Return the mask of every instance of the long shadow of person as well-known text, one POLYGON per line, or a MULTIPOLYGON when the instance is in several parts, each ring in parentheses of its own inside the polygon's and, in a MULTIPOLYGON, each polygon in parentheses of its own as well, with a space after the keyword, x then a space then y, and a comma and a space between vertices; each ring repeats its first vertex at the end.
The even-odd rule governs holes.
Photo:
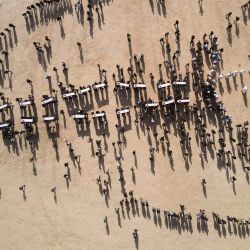
POLYGON ((23 199, 26 203, 27 198, 25 188, 27 187, 24 185, 20 187, 19 186, 19 190, 21 190, 23 195, 23 199))
POLYGON ((67 174, 64 175, 64 176, 66 183, 67 189, 69 189, 69 178, 67 174))
POLYGON ((158 224, 157 217, 155 209, 153 209, 153 213, 154 221, 155 226, 157 227, 158 224))
POLYGON ((203 193, 205 198, 207 198, 207 194, 206 185, 204 183, 202 186, 203 193))
POLYGON ((83 65, 83 60, 84 60, 83 56, 83 52, 81 47, 79 47, 80 57, 81 62, 83 65))
POLYGON ((203 0, 198 0, 199 8, 199 12, 202 17, 203 15, 203 0))
POLYGON ((106 232, 108 236, 110 235, 110 231, 108 222, 107 215, 104 220, 106 232))
POLYGON ((65 33, 63 25, 60 23, 60 33, 62 38, 65 39, 65 33))
POLYGON ((37 176, 37 171, 34 161, 32 162, 33 168, 33 172, 34 176, 37 176))
POLYGON ((152 13, 154 14, 154 5, 153 0, 149 0, 150 5, 152 13))
POLYGON ((137 236, 138 237, 134 237, 134 240, 136 249, 139 249, 139 237, 137 236))
POLYGON ((162 222, 161 217, 159 212, 158 214, 158 223, 160 227, 161 229, 162 227, 162 222))
POLYGON ((226 237, 226 229, 224 224, 222 224, 222 233, 224 237, 225 239, 226 237))
POLYGON ((188 224, 188 228, 191 234, 193 233, 192 221, 193 220, 189 219, 188 224))
POLYGON ((244 93, 242 93, 243 97, 244 104, 247 108, 248 106, 248 102, 247 95, 244 93))
POLYGON ((93 18, 91 18, 89 19, 90 33, 90 34, 93 39, 93 34, 94 22, 93 18))
POLYGON ((235 22, 235 33, 238 38, 239 38, 240 31, 239 28, 238 22, 235 22))
POLYGON ((98 19, 98 26, 100 30, 102 30, 102 26, 101 28, 102 23, 101 16, 99 12, 100 11, 97 11, 98 19))
POLYGON ((29 15, 29 26, 33 32, 34 30, 35 32, 35 21, 33 15, 31 15, 33 14, 29 15))
POLYGON ((162 9, 162 13, 165 18, 167 14, 165 0, 164 3, 163 1, 161 5, 162 9))
POLYGON ((230 45, 231 47, 232 45, 232 34, 231 29, 227 29, 227 38, 230 45))
POLYGON ((236 191, 235 182, 234 181, 232 182, 234 195, 236 195, 236 191))
POLYGON ((29 35, 31 31, 31 30, 28 18, 27 16, 24 16, 25 18, 26 29, 28 33, 29 35))
POLYGON ((136 184, 136 178, 134 170, 132 172, 132 180, 134 184, 135 186, 136 184))
POLYGON ((121 222, 121 217, 119 212, 118 210, 117 215, 118 223, 119 227, 122 227, 121 222))
POLYGON ((51 189, 52 194, 53 192, 53 197, 56 204, 57 204, 57 198, 56 187, 55 187, 51 189))

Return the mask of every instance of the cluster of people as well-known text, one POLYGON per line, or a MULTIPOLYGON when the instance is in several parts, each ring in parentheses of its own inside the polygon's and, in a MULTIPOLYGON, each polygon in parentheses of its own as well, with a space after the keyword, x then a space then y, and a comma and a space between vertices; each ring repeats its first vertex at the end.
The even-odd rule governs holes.
MULTIPOLYGON (((120 65, 116 64, 117 74, 113 73, 112 77, 114 84, 113 92, 122 104, 125 96, 131 103, 113 108, 119 124, 114 124, 118 131, 118 141, 112 143, 116 160, 118 164, 119 179, 122 197, 120 201, 120 207, 115 209, 118 219, 119 226, 121 226, 120 210, 125 220, 125 210, 129 219, 131 210, 134 216, 140 213, 139 206, 140 204, 143 216, 150 219, 150 206, 147 200, 136 198, 133 190, 127 191, 124 170, 120 162, 123 158, 121 145, 126 145, 126 139, 124 133, 127 128, 131 129, 131 115, 133 106, 135 117, 134 121, 137 131, 140 123, 142 129, 146 128, 149 137, 151 131, 157 143, 155 148, 150 144, 149 150, 151 167, 154 165, 155 155, 158 150, 158 137, 161 144, 164 155, 166 150, 172 169, 174 152, 169 135, 171 126, 173 126, 179 139, 181 150, 187 171, 191 162, 192 154, 192 139, 190 133, 190 123, 194 124, 195 133, 200 150, 199 156, 203 167, 208 152, 216 152, 218 166, 223 166, 227 171, 231 170, 232 174, 228 175, 228 181, 232 182, 235 195, 236 170, 234 162, 237 158, 236 153, 232 148, 236 145, 240 161, 250 162, 250 146, 248 142, 248 121, 236 125, 236 138, 233 133, 233 117, 229 114, 216 90, 218 82, 222 79, 237 75, 237 71, 225 75, 221 74, 221 66, 223 62, 223 48, 219 48, 218 37, 213 31, 204 34, 202 42, 192 35, 190 41, 191 63, 186 63, 183 75, 179 67, 180 47, 180 23, 177 19, 174 24, 177 49, 173 52, 169 37, 171 35, 168 31, 160 40, 164 62, 159 64, 159 78, 156 83, 158 99, 154 100, 147 96, 149 86, 144 79, 146 74, 144 53, 137 55, 132 53, 132 34, 127 34, 129 50, 129 65, 127 69, 129 80, 126 80, 125 71, 120 65), (207 119, 218 126, 218 132, 214 129, 208 129, 207 119), (195 100, 192 105, 189 95, 192 87, 195 96, 195 100), (163 65, 166 70, 168 79, 164 79, 162 71, 163 65), (209 68, 207 76, 204 70, 205 62, 209 68), (133 90, 135 98, 133 104, 131 94, 133 90), (226 132, 229 136, 229 144, 226 138, 226 132), (116 145, 118 145, 118 156, 116 145)), ((68 113, 75 121, 77 125, 85 124, 89 127, 89 112, 93 121, 97 136, 102 135, 101 140, 96 140, 96 150, 93 155, 99 159, 99 164, 104 166, 104 156, 108 153, 106 137, 109 133, 108 118, 105 110, 93 110, 93 96, 96 102, 103 102, 109 98, 108 93, 109 84, 107 71, 98 64, 100 80, 88 85, 82 85, 78 88, 74 85, 69 83, 68 78, 69 69, 66 63, 62 61, 62 72, 65 77, 65 83, 59 80, 59 73, 57 67, 53 67, 61 97, 67 107, 68 113), (105 148, 102 147, 102 139, 104 143, 105 148)), ((13 118, 10 114, 10 120, 3 116, 3 120, 0 124, 4 139, 17 144, 16 137, 24 134, 26 139, 31 143, 38 133, 37 122, 39 121, 36 109, 36 103, 33 93, 26 98, 15 98, 21 110, 21 122, 24 126, 24 130, 16 132, 13 118)), ((50 88, 50 94, 42 95, 41 104, 45 112, 42 119, 57 151, 58 147, 56 138, 59 134, 59 126, 58 101, 57 90, 50 88)), ((52 12, 51 17, 58 21, 62 27, 62 17, 57 15, 69 9, 70 2, 63 0, 44 0, 27 7, 27 11, 23 15, 28 23, 32 22, 32 18, 37 15, 38 8, 41 13, 52 12)), ((192 232, 192 216, 189 211, 187 214, 185 205, 180 205, 180 211, 164 210, 165 224, 167 228, 192 232)), ((104 179, 101 175, 96 179, 99 190, 109 208, 112 187, 111 174, 107 169, 104 179)), ((52 56, 51 51, 51 39, 46 35, 43 47, 40 42, 33 42, 38 55, 42 55, 43 65, 47 65, 43 54, 46 49, 48 61, 52 56)), ((222 225, 233 222, 247 228, 250 221, 228 216, 227 220, 220 218, 218 214, 213 213, 215 224, 222 225)), ((197 225, 199 231, 208 233, 208 216, 202 208, 197 215, 197 225)), ((4 114, 13 108, 12 103, 1 92, 1 98, 3 102, 0 107, 0 113, 4 114)), ((73 163, 77 162, 80 174, 80 155, 75 154, 71 141, 65 140, 73 163)), ((151 207, 156 225, 162 225, 160 208, 151 207)), ((92 24, 94 5, 92 1, 88 0, 87 20, 92 24)), ((65 163, 66 172, 63 176, 69 189, 71 178, 69 163, 65 163)), ((135 163, 131 170, 133 183, 136 184, 135 171, 137 164, 136 153, 134 149, 133 154, 135 163)), ((77 13, 83 13, 83 7, 82 0, 80 0, 74 5, 77 13)), ((98 15, 102 15, 103 1, 98 1, 95 9, 98 15)), ((232 11, 226 14, 228 22, 227 30, 233 28, 230 19, 232 11)), ((201 181, 203 194, 206 198, 206 181, 203 177, 201 181)), ((155 76, 151 72, 149 75, 152 87, 155 88, 155 76)), ((134 229, 132 234, 138 247, 138 230, 134 229)), ((53 194, 55 202, 57 202, 57 190, 54 186, 51 190, 53 194)), ((18 188, 23 192, 23 196, 26 201, 25 185, 18 188)), ((242 6, 243 11, 250 7, 250 1, 242 6)), ((244 170, 248 178, 250 167, 245 166, 244 170)), ((9 28, 16 29, 12 23, 4 31, 11 32, 9 28)), ((28 83, 33 91, 32 80, 26 79, 28 83)), ((51 86, 51 76, 47 74, 46 78, 51 86)), ((65 118, 65 112, 62 108, 59 113, 65 118)), ((246 94, 248 87, 244 86, 241 90, 246 94)), ((93 149, 93 141, 89 134, 89 141, 93 149)), ((234 21, 235 25, 241 18, 236 17, 234 21)), ((160 0, 160 4, 165 6, 165 0, 160 0)), ((8 55, 8 51, 3 50, 1 54, 8 55)), ((77 41, 77 45, 81 51, 81 43, 77 41)), ((5 37, 6 33, 0 32, 1 37, 5 37)), ((7 68, 4 73, 12 72, 7 68)), ((203 1, 199 1, 200 6, 203 1)))
POLYGON ((250 220, 240 219, 237 218, 233 216, 226 216, 226 219, 222 218, 218 213, 212 212, 212 214, 214 222, 214 226, 216 230, 217 230, 219 235, 223 234, 224 237, 226 237, 226 230, 225 226, 227 223, 228 227, 228 232, 230 235, 234 233, 235 234, 237 234, 238 233, 240 237, 246 237, 246 235, 249 235, 249 230, 250 220))
POLYGON ((61 14, 68 13, 72 13, 72 5, 70 0, 41 0, 31 5, 26 7, 26 11, 21 14, 24 16, 26 24, 26 28, 29 33, 32 31, 33 33, 36 29, 36 26, 40 25, 47 24, 51 21, 56 21, 61 14))

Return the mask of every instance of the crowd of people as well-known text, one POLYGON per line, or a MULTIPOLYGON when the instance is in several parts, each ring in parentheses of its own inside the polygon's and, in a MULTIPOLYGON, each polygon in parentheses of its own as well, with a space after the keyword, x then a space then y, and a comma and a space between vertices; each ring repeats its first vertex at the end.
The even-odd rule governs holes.
MULTIPOLYGON (((180 143, 180 147, 187 171, 189 171, 193 155, 192 150, 195 139, 200 150, 197 154, 200 158, 202 167, 210 154, 213 159, 215 154, 217 163, 219 169, 225 168, 228 182, 232 182, 234 195, 236 195, 236 172, 235 159, 240 160, 248 184, 250 167, 245 164, 250 164, 250 145, 248 141, 248 121, 243 121, 235 126, 233 117, 226 108, 217 89, 223 78, 242 76, 250 69, 231 72, 227 74, 222 74, 223 55, 224 49, 219 46, 219 36, 212 31, 207 30, 200 41, 194 34, 190 39, 190 61, 186 63, 182 71, 179 61, 180 53, 181 25, 180 21, 176 20, 174 24, 175 33, 166 32, 159 40, 163 55, 163 62, 158 65, 159 73, 159 80, 152 72, 148 75, 151 85, 146 81, 145 58, 143 53, 139 55, 133 54, 133 34, 127 34, 127 38, 129 50, 129 66, 126 70, 120 65, 116 64, 117 72, 112 74, 113 83, 109 79, 107 71, 98 64, 100 79, 91 84, 78 86, 72 84, 68 82, 69 67, 64 61, 61 68, 57 64, 53 68, 58 85, 53 88, 51 74, 45 77, 49 84, 50 93, 42 94, 41 105, 45 113, 42 115, 37 112, 38 103, 34 96, 33 90, 34 86, 32 79, 27 79, 27 83, 31 88, 31 94, 27 97, 17 97, 16 101, 21 113, 20 122, 25 127, 19 131, 15 129, 15 125, 18 121, 14 118, 12 101, 2 93, 0 111, 2 118, 0 125, 2 132, 3 140, 6 145, 13 144, 18 149, 18 140, 26 139, 32 147, 32 162, 36 161, 35 146, 37 142, 38 130, 37 124, 40 120, 44 122, 49 136, 53 142, 53 146, 58 154, 57 136, 59 138, 59 125, 61 121, 61 115, 66 125, 65 112, 74 120, 78 128, 89 130, 93 123, 97 136, 102 136, 94 146, 93 139, 89 134, 88 140, 93 152, 93 156, 98 158, 100 169, 104 169, 104 176, 97 176, 97 182, 100 192, 109 208, 110 193, 112 187, 110 170, 105 170, 104 159, 107 153, 107 138, 110 134, 109 127, 109 116, 116 116, 117 120, 116 128, 118 132, 117 142, 112 142, 115 159, 114 165, 118 164, 119 180, 123 197, 120 201, 120 207, 115 209, 118 219, 118 224, 121 228, 121 215, 125 219, 125 211, 130 219, 130 210, 134 216, 140 216, 140 208, 144 218, 150 218, 150 210, 152 210, 155 225, 162 227, 161 214, 161 209, 150 206, 148 201, 135 197, 133 190, 127 191, 123 165, 122 146, 127 144, 125 133, 133 128, 132 116, 136 130, 147 130, 148 136, 153 135, 156 142, 156 148, 149 142, 149 157, 152 173, 155 174, 155 153, 159 151, 158 147, 160 142, 163 154, 167 153, 171 167, 174 168, 174 158, 176 145, 170 142, 170 127, 173 126, 180 143), (109 97, 109 89, 111 85, 118 105, 114 109, 114 114, 107 113, 104 107, 109 97), (150 86, 157 91, 158 99, 154 100, 148 96, 150 86), (93 101, 104 104, 102 109, 93 110, 93 101), (64 103, 67 109, 58 110, 58 103, 64 103), (195 131, 195 138, 192 138, 190 131, 192 124, 195 131), (170 36, 174 36, 176 44, 170 44, 170 36), (65 78, 65 82, 58 79, 61 72, 65 78), (163 67, 165 67, 167 77, 163 76, 163 67), (208 71, 204 70, 207 65, 208 71)), ((38 20, 37 15, 40 10, 40 23, 47 23, 51 21, 58 21, 63 31, 62 23, 64 14, 71 11, 71 0, 44 0, 27 7, 23 15, 25 19, 28 32, 35 31, 38 20)), ((185 205, 180 205, 180 211, 163 210, 166 228, 173 230, 193 232, 191 212, 187 213, 185 205)), ((221 218, 218 214, 213 213, 215 228, 221 234, 221 226, 224 235, 226 222, 231 235, 231 225, 237 225, 243 233, 249 235, 249 220, 238 219, 227 215, 227 220, 221 218)), ((16 26, 10 23, 8 28, 0 34, 2 47, 1 52, 4 57, 0 62, 2 67, 1 77, 11 77, 12 72, 8 65, 8 46, 6 42, 6 34, 15 33, 16 26)), ((52 58, 52 45, 50 37, 45 35, 45 45, 38 41, 33 42, 40 63, 46 68, 46 61, 52 58)), ((88 0, 87 20, 92 26, 94 9, 103 23, 103 6, 106 1, 99 1, 95 4, 88 0)), ((208 233, 208 216, 203 208, 196 214, 198 231, 208 233)), ((70 157, 81 173, 80 155, 77 155, 70 140, 66 140, 70 157)), ((78 14, 78 21, 83 22, 82 17, 84 13, 83 2, 79 0, 75 5, 75 10, 78 14)), ((69 163, 64 164, 66 171, 64 176, 68 190, 71 179, 69 163)), ((131 169, 133 183, 136 184, 135 172, 137 165, 136 151, 131 149, 135 164, 131 169)), ((201 178, 201 187, 205 198, 207 198, 207 180, 201 178)), ((232 11, 225 15, 228 22, 227 32, 231 31, 232 25, 231 21, 232 11)), ((132 234, 137 246, 139 237, 138 230, 134 229, 132 234)), ((241 89, 246 103, 248 89, 245 84, 241 89)), ((19 188, 22 192, 23 198, 26 202, 26 184, 19 188)), ((55 186, 51 190, 55 202, 57 202, 57 190, 55 186)), ((250 7, 249 0, 242 8, 244 14, 250 7)), ((234 20, 235 26, 242 20, 237 15, 234 20)), ((165 8, 165 0, 160 0, 158 4, 165 8)), ((81 42, 76 43, 81 52, 81 42)), ((108 229, 108 217, 104 221, 108 229)), ((202 9, 202 1, 197 1, 202 9)))

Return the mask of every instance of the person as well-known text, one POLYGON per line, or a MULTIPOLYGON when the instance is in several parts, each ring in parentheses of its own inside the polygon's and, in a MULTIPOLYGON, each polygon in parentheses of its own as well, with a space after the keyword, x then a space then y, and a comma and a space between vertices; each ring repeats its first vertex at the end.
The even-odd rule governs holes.
POLYGON ((241 90, 243 94, 246 94, 248 90, 247 86, 244 86, 241 90))
POLYGON ((11 30, 7 28, 5 28, 3 29, 9 33, 11 32, 11 30))
POLYGON ((19 190, 23 191, 24 193, 25 189, 25 185, 21 185, 23 186, 19 187, 19 190))
MULTIPOLYGON (((195 35, 192 35, 191 37, 190 44, 194 44, 195 35)), ((203 37, 204 39, 204 36, 203 37)))
POLYGON ((225 17, 226 17, 227 21, 229 19, 232 14, 232 12, 228 12, 230 13, 227 13, 225 17))
POLYGON ((48 36, 45 36, 45 40, 48 42, 50 42, 51 41, 48 36))
POLYGON ((133 235, 134 239, 137 239, 138 237, 138 230, 136 229, 134 229, 133 235))
POLYGON ((240 17, 236 16, 234 23, 237 24, 237 23, 240 19, 240 17))
POLYGON ((175 21, 174 26, 177 32, 179 29, 179 21, 177 19, 176 22, 175 21))
POLYGON ((10 22, 9 27, 10 27, 14 29, 15 27, 15 25, 11 23, 10 22))
POLYGON ((131 36, 128 32, 127 36, 128 42, 131 43, 131 36))
POLYGON ((165 42, 163 38, 161 38, 160 41, 161 45, 164 45, 165 42))
POLYGON ((233 177, 230 177, 231 182, 233 182, 233 183, 237 180, 235 176, 231 176, 233 177))

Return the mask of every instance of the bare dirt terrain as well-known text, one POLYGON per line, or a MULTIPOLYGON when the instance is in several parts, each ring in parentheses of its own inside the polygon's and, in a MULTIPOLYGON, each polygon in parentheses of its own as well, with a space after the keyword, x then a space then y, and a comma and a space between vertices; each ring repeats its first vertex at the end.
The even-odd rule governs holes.
MULTIPOLYGON (((213 31, 218 38, 219 48, 223 48, 223 64, 216 76, 244 69, 245 73, 216 82, 216 91, 226 110, 233 117, 233 137, 237 138, 235 125, 249 120, 248 92, 244 98, 241 89, 245 86, 250 87, 249 63, 250 47, 250 4, 244 19, 241 7, 247 0, 203 0, 202 12, 196 0, 165 0, 165 7, 156 0, 103 0, 102 12, 97 0, 93 0, 93 20, 92 27, 87 19, 87 1, 83 0, 84 16, 77 15, 75 8, 76 0, 61 0, 56 14, 54 5, 44 6, 44 12, 30 10, 33 14, 25 19, 23 15, 27 7, 37 2, 32 0, 0 0, 0 30, 7 34, 1 37, 0 50, 9 52, 7 57, 2 53, 0 57, 3 61, 0 92, 14 104, 13 112, 1 112, 2 123, 11 118, 15 121, 15 131, 25 130, 20 121, 21 111, 16 98, 28 99, 28 95, 33 94, 35 102, 35 114, 38 118, 34 143, 30 145, 24 134, 16 135, 16 142, 0 140, 0 186, 1 190, 0 209, 0 231, 1 249, 47 249, 51 250, 102 249, 141 249, 146 250, 181 249, 199 250, 208 249, 249 249, 249 226, 227 221, 227 216, 233 216, 239 219, 250 220, 250 199, 248 174, 243 167, 249 165, 249 154, 242 158, 235 143, 230 145, 228 132, 225 132, 226 150, 231 150, 237 157, 229 167, 219 163, 216 154, 219 149, 218 121, 207 118, 207 131, 216 130, 215 143, 207 152, 202 164, 200 155, 202 148, 195 132, 195 124, 191 118, 186 127, 192 140, 189 155, 186 160, 180 143, 181 139, 175 125, 161 116, 157 124, 150 123, 149 133, 142 121, 135 125, 136 114, 133 107, 136 103, 134 91, 131 87, 131 97, 122 103, 113 92, 115 84, 111 74, 118 76, 116 64, 124 70, 125 81, 130 80, 127 69, 130 65, 130 56, 127 33, 131 34, 132 61, 143 53, 145 68, 142 74, 147 87, 147 97, 158 102, 157 81, 161 78, 158 65, 162 64, 162 74, 165 81, 169 79, 163 63, 167 56, 163 55, 160 40, 168 32, 172 55, 177 49, 174 24, 178 19, 180 34, 180 52, 177 72, 185 75, 185 66, 188 62, 192 73, 192 57, 189 44, 191 35, 195 35, 195 43, 202 40, 203 34, 213 31), (89 106, 80 105, 89 115, 89 131, 79 132, 72 116, 76 108, 67 107, 57 83, 72 84, 77 88, 101 81, 98 66, 107 71, 108 93, 104 92, 104 101, 99 101, 93 93, 93 103, 89 106), (50 95, 52 89, 57 90, 58 110, 65 110, 65 118, 58 112, 58 124, 56 138, 48 132, 42 118, 46 109, 41 105, 42 95, 50 95), (115 109, 123 105, 130 106, 131 124, 125 132, 121 149, 116 145, 116 155, 111 142, 118 142, 117 123, 115 109), (138 207, 133 209, 134 204, 124 205, 124 216, 119 202, 124 198, 121 189, 117 158, 120 154, 126 192, 133 190, 133 195, 138 201, 138 207), (177 220, 172 226, 163 210, 180 212, 180 203, 186 206, 185 213, 191 213, 193 219, 187 227, 177 220), (108 122, 108 132, 104 138, 96 129, 90 112, 105 110, 108 122), (169 135, 170 147, 173 152, 173 163, 159 138, 164 136, 162 122, 169 123, 169 135), (102 182, 108 179, 107 170, 109 170, 111 181, 108 198, 100 191, 96 180, 100 175, 102 182), (44 59, 39 54, 32 42, 39 42, 43 47, 46 36, 51 40, 51 49, 48 55, 44 49, 44 59), (209 221, 202 227, 195 216, 204 208, 209 221), (228 222, 215 228, 212 212, 217 213, 228 222), (101 166, 97 154, 96 140, 101 140, 102 150, 105 155, 101 166), (75 155, 81 155, 79 164, 74 160, 65 142, 71 140, 75 155), (228 24, 225 15, 231 11, 231 39, 226 30, 228 24), (140 198, 149 203, 148 212, 142 207, 140 198), (155 148, 154 161, 150 160, 149 148, 155 148), (240 17, 237 33, 233 21, 236 16, 240 17), (9 32, 3 30, 12 22, 16 27, 9 32), (61 62, 66 62, 68 69, 66 79, 61 62), (70 175, 69 187, 64 179, 65 174, 70 175), (201 183, 203 178, 207 181, 204 192, 201 183), (133 238, 134 229, 138 229, 138 239, 133 238), (150 82, 150 73, 154 75, 154 87, 150 82), (119 208, 120 224, 114 208, 119 208), (52 68, 58 68, 58 80, 52 68), (238 179, 233 183, 229 180, 233 175, 238 179), (56 19, 57 15, 62 17, 61 25, 56 19), (56 203, 52 190, 56 186, 56 203), (81 42, 82 52, 78 49, 77 42, 81 42), (160 209, 160 214, 154 213, 153 208, 160 209), (27 83, 27 79, 32 79, 32 87, 27 83), (25 192, 18 189, 25 184, 25 192), (155 140, 153 131, 159 134, 155 140), (133 154, 136 150, 136 165, 133 154), (45 78, 51 74, 51 81, 45 78), (130 170, 134 167, 134 177, 130 170), (98 5, 99 15, 95 10, 98 5), (13 72, 3 73, 8 69, 13 72), (68 162, 68 169, 63 165, 68 162)), ((190 106, 196 101, 190 79, 190 106)), ((204 78, 209 71, 208 65, 204 62, 204 78)))

